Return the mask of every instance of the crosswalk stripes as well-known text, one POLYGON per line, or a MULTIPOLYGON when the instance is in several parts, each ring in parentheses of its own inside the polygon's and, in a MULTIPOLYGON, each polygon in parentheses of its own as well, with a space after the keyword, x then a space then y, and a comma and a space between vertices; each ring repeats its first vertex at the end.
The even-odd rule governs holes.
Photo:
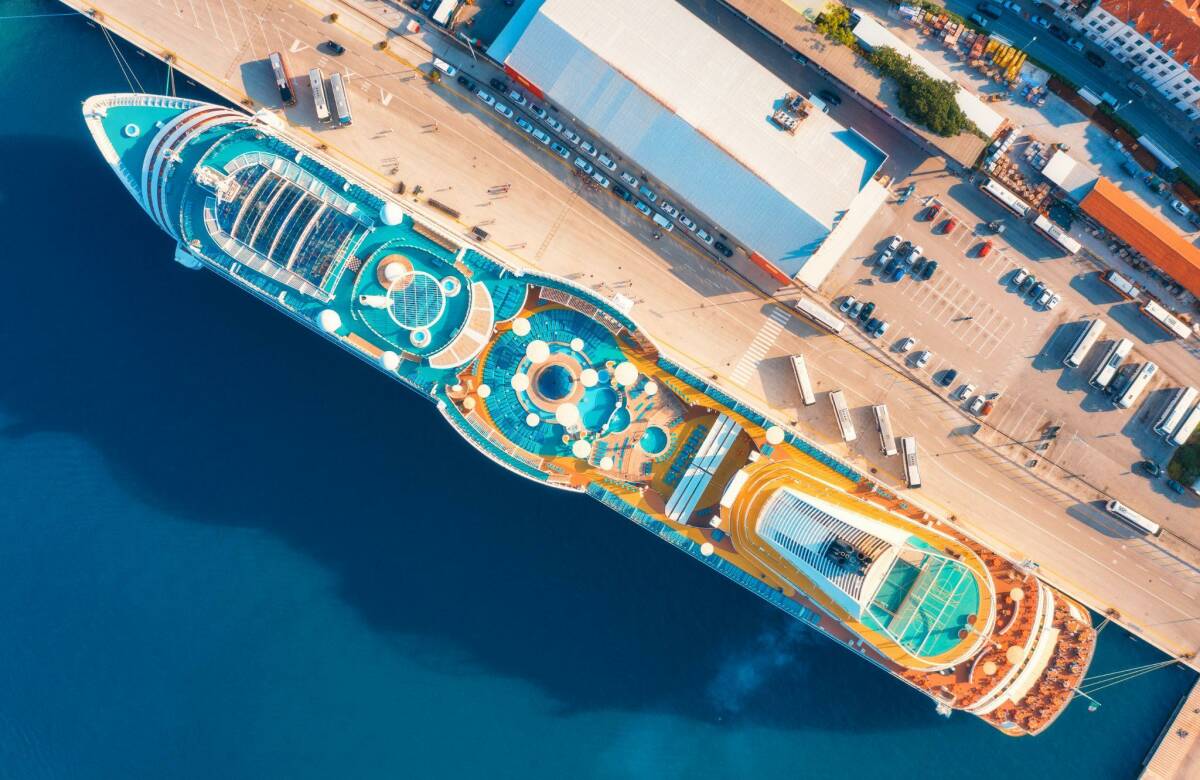
POLYGON ((773 345, 791 317, 790 313, 778 308, 773 308, 768 316, 767 320, 760 329, 732 373, 731 378, 734 383, 744 387, 753 375, 759 364, 773 345))

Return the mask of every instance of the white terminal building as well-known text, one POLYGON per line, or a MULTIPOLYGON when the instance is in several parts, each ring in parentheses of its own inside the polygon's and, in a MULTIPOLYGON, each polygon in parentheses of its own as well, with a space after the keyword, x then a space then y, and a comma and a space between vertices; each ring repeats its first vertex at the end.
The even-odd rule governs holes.
POLYGON ((789 133, 770 119, 783 106, 790 87, 680 5, 670 0, 606 0, 602 4, 571 0, 526 0, 487 51, 521 86, 558 106, 614 153, 621 169, 673 191, 667 197, 685 212, 702 215, 776 278, 792 277, 816 289, 886 198, 886 189, 875 178, 887 155, 855 130, 841 125, 816 106, 789 133))

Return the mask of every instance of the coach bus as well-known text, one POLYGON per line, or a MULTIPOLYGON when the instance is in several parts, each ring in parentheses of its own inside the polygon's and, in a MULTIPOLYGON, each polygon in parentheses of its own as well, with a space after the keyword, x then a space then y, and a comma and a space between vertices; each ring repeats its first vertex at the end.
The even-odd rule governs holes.
POLYGON ((844 442, 849 443, 855 441, 857 437, 850 413, 841 390, 834 390, 829 393, 829 398, 844 442))
POLYGON ((1158 368, 1155 363, 1147 361, 1138 371, 1124 391, 1115 401, 1116 406, 1123 409, 1130 408, 1137 400, 1156 373, 1158 368))
POLYGON ((314 102, 314 106, 317 119, 322 122, 330 122, 332 118, 324 85, 324 79, 323 74, 320 68, 314 68, 309 71, 309 80, 314 102))
POLYGON ((1174 338, 1187 339, 1192 335, 1192 329, 1169 312, 1164 306, 1153 300, 1147 300, 1140 308, 1141 312, 1159 327, 1174 338))
POLYGON ((793 355, 790 359, 797 384, 804 406, 810 406, 816 403, 816 399, 807 369, 805 358, 801 355, 793 355))
POLYGON ((291 77, 280 52, 272 52, 269 56, 269 60, 275 82, 280 94, 281 100, 285 106, 296 106, 297 98, 291 86, 291 77))
POLYGON ((981 187, 982 191, 1020 217, 1025 217, 1028 213, 1030 208, 1028 204, 1002 185, 989 177, 981 187))
POLYGON ((1171 436, 1179 426, 1200 393, 1193 387, 1175 389, 1163 411, 1157 420, 1153 429, 1155 433, 1164 436, 1171 436))
POLYGON ((844 327, 845 323, 841 318, 807 298, 802 297, 797 300, 795 307, 803 315, 831 333, 838 334, 844 327))
POLYGON ((882 455, 893 456, 897 453, 896 440, 891 427, 889 414, 886 405, 881 404, 872 406, 881 448, 882 455))
POLYGON ((1079 367, 1091 349, 1105 330, 1106 324, 1103 320, 1097 319, 1088 324, 1075 342, 1073 346, 1066 356, 1063 362, 1065 366, 1073 368, 1079 367))
POLYGON ((1200 404, 1198 404, 1185 418, 1173 435, 1168 440, 1170 444, 1177 446, 1181 446, 1186 443, 1191 436, 1200 425, 1200 404))
POLYGON ((900 439, 900 449, 903 463, 905 480, 910 489, 920 488, 922 484, 919 472, 917 453, 917 446, 915 437, 907 436, 900 439))
POLYGON ((1157 524, 1115 500, 1110 500, 1105 505, 1105 509, 1111 514, 1145 533, 1157 536, 1161 533, 1161 527, 1157 524))
POLYGON ((329 83, 333 98, 334 109, 340 126, 346 126, 352 124, 352 119, 345 80, 340 72, 335 72, 330 77, 329 83))
POLYGON ((1124 297, 1131 299, 1136 299, 1140 297, 1142 291, 1138 286, 1115 271, 1109 270, 1100 277, 1105 283, 1124 297))
POLYGON ((1076 254, 1081 248, 1081 244, 1043 215, 1038 215, 1032 225, 1044 236, 1072 255, 1076 254))
POLYGON ((1104 359, 1093 374, 1089 383, 1100 390, 1107 389, 1115 375, 1121 363, 1131 350, 1133 345, 1128 339, 1120 339, 1112 345, 1106 354, 1104 359))

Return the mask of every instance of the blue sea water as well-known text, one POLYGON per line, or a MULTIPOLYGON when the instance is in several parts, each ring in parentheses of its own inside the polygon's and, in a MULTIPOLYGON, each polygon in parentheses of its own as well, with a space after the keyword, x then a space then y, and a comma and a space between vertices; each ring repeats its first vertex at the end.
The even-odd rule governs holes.
MULTIPOLYGON (((79 18, 0 19, 0 224, 3 228, 0 360, 0 775, 7 777, 387 777, 638 778, 900 776, 994 778, 1027 775, 1132 777, 1194 674, 1171 668, 1105 691, 1098 713, 1077 704, 1042 737, 1013 741, 967 715, 941 719, 925 699, 590 500, 537 487, 490 464, 454 435, 427 403, 209 274, 186 271, 171 261, 172 245, 136 206, 94 149, 78 113, 86 95, 127 89, 103 36, 79 18)), ((1105 628, 1093 670, 1101 673, 1154 661, 1160 654, 1114 627, 1105 628)), ((162 66, 123 46, 145 88, 159 91, 167 80, 162 66)), ((0 17, 63 12, 51 0, 7 0, 0 17)))

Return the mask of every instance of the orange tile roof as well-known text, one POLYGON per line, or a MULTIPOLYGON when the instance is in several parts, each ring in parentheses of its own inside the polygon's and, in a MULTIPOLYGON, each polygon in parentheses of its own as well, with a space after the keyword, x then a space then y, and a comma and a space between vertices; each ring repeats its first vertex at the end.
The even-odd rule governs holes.
POLYGON ((1174 51, 1173 58, 1183 66, 1192 67, 1200 63, 1200 0, 1102 0, 1100 4, 1103 10, 1125 22, 1150 39, 1165 52, 1174 51))
POLYGON ((1082 210, 1143 255, 1150 261, 1195 295, 1200 296, 1200 250, 1189 242, 1170 224, 1152 212, 1105 177, 1099 177, 1092 190, 1080 202, 1082 210))

